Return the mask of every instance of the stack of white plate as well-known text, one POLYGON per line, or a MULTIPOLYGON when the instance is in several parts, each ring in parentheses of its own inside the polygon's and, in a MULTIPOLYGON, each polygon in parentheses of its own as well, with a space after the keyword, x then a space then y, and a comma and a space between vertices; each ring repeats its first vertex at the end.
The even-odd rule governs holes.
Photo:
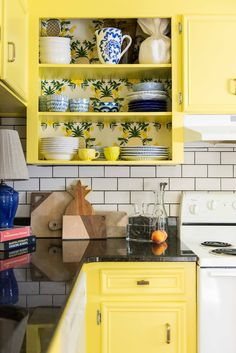
POLYGON ((41 139, 41 144, 40 151, 47 160, 49 159, 58 160, 72 160, 78 152, 79 142, 79 138, 77 137, 69 137, 58 136, 54 137, 46 137, 41 139))
POLYGON ((39 46, 40 54, 40 62, 42 63, 55 64, 69 64, 71 60, 70 39, 71 38, 63 37, 40 37, 40 43, 39 41, 40 47, 39 46))
POLYGON ((128 146, 124 147, 121 147, 121 151, 120 155, 121 159, 130 161, 145 160, 165 160, 169 158, 169 155, 168 148, 164 146, 128 146))

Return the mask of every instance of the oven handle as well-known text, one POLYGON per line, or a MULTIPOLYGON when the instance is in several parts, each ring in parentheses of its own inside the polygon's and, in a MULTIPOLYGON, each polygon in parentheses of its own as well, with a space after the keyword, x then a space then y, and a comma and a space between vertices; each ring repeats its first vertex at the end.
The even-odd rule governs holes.
POLYGON ((209 272, 210 276, 215 277, 236 277, 236 271, 232 272, 228 271, 230 270, 228 269, 227 268, 225 272, 210 272, 210 274, 209 272))

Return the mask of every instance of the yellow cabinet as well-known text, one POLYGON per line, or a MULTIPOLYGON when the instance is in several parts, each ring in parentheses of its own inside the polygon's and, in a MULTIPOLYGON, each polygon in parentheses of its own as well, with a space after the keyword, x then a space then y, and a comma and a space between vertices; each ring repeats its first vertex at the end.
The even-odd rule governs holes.
POLYGON ((26 100, 27 98, 27 81, 28 59, 27 46, 28 48, 27 29, 27 22, 26 1, 14 0, 2 0, 0 4, 2 9, 1 28, 1 64, 0 73, 2 82, 14 93, 18 95, 21 99, 26 100))
POLYGON ((84 266, 87 280, 86 342, 86 353, 141 353, 145 352, 152 353, 196 353, 196 263, 174 263, 107 263, 89 264, 84 266))
POLYGON ((194 113, 235 113, 236 107, 236 67, 235 63, 236 53, 236 44, 234 40, 236 33, 236 16, 232 15, 193 15, 184 17, 184 25, 183 29, 184 35, 184 111, 194 113))
POLYGON ((183 303, 170 303, 162 302, 154 303, 148 301, 131 303, 133 302, 110 303, 106 302, 102 304, 101 315, 102 315, 101 332, 101 353, 131 353, 129 352, 141 353, 145 352, 152 353, 187 353, 186 340, 186 332, 185 307, 183 303))

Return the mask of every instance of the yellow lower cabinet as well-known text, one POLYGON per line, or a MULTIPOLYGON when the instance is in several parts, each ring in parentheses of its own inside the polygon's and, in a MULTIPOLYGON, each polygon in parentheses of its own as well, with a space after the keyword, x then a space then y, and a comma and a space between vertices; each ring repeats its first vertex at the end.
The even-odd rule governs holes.
POLYGON ((116 303, 106 302, 101 304, 101 352, 104 353, 175 353, 187 353, 186 340, 186 332, 185 305, 181 303, 159 303, 133 302, 116 303))

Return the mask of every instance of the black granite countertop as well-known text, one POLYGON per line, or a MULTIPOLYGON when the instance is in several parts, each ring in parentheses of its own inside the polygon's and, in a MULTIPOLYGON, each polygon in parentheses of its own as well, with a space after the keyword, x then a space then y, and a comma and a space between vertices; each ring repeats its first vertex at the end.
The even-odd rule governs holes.
MULTIPOLYGON (((39 336, 42 346, 42 352, 48 344, 51 330, 55 327, 63 307, 70 292, 71 284, 79 273, 83 263, 96 262, 159 262, 197 261, 197 257, 178 240, 176 236, 176 229, 174 228, 169 231, 169 236, 166 244, 158 246, 154 244, 135 242, 129 242, 122 238, 119 239, 63 241, 60 239, 37 239, 36 251, 25 258, 25 262, 16 261, 8 262, 8 268, 0 267, 0 337, 3 337, 3 333, 9 324, 8 333, 11 329, 16 333, 9 335, 7 350, 2 352, 11 353, 11 337, 19 342, 19 352, 26 353, 26 345, 31 343, 26 341, 24 337, 26 328, 31 332, 32 326, 39 325, 45 325, 44 338, 41 329, 39 336), (11 319, 17 318, 21 320, 21 330, 13 330, 11 319), (63 295, 53 294, 53 287, 60 290, 63 295), (51 301, 44 303, 45 299, 49 299, 52 295, 51 301), (57 300, 60 296, 61 302, 57 300)), ((2 351, 5 340, 0 338, 0 351, 2 351)), ((14 352, 19 353, 15 349, 14 352)))

